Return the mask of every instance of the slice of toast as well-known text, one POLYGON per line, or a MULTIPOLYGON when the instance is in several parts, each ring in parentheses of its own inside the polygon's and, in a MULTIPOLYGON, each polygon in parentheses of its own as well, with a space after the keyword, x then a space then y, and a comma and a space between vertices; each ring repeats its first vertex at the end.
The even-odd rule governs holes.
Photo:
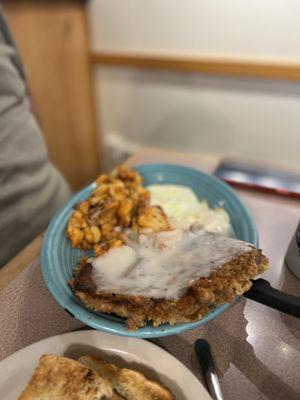
POLYGON ((120 368, 113 364, 92 356, 87 355, 79 358, 78 361, 97 372, 100 376, 109 380, 117 393, 127 400, 175 400, 175 397, 170 390, 158 383, 147 379, 142 373, 132 370, 124 368, 120 368))
POLYGON ((19 398, 19 400, 106 400, 113 399, 113 392, 112 385, 104 378, 100 376, 91 369, 78 362, 71 359, 60 356, 52 355, 44 355, 40 357, 39 364, 29 382, 19 398))

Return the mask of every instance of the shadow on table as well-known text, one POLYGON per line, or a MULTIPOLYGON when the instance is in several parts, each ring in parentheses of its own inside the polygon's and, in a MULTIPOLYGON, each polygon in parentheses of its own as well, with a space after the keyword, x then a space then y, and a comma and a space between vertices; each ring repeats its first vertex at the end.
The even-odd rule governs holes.
MULTIPOLYGON (((238 302, 224 314, 213 321, 196 330, 172 337, 172 342, 168 343, 167 338, 156 339, 155 342, 175 355, 181 361, 189 366, 194 374, 203 379, 199 364, 195 354, 193 346, 196 339, 202 337, 208 340, 212 346, 212 350, 215 356, 220 378, 223 378, 232 363, 266 398, 274 400, 280 400, 284 399, 295 400, 299 399, 299 394, 284 382, 275 374, 271 371, 256 357, 253 346, 247 340, 248 335, 246 329, 248 322, 244 315, 244 311, 246 300, 243 298, 238 302), (218 336, 215 331, 219 331, 218 336), (232 318, 229 317, 232 312, 232 318)), ((239 387, 232 383, 232 390, 239 391, 239 387)), ((232 398, 239 398, 238 395, 232 395, 232 398)))
MULTIPOLYGON (((282 269, 282 282, 279 289, 290 294, 300 297, 300 281, 288 268, 284 263, 282 269)), ((298 349, 300 349, 300 318, 293 317, 283 313, 279 313, 280 317, 284 324, 287 330, 297 339, 298 349)))

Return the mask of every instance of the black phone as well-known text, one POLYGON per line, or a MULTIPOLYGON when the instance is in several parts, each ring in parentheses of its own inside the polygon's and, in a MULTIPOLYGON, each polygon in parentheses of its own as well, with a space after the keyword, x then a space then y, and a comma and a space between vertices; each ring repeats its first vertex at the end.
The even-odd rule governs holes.
POLYGON ((289 171, 284 169, 271 167, 237 160, 222 160, 218 166, 214 174, 221 179, 234 186, 262 191, 275 193, 280 195, 298 198, 300 199, 300 172, 289 171))

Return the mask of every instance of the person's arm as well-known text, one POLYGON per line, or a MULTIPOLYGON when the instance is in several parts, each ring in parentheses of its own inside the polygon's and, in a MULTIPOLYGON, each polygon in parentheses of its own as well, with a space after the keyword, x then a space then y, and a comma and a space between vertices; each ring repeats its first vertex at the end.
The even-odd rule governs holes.
POLYGON ((70 194, 69 187, 63 178, 49 160, 46 147, 40 127, 32 111, 23 67, 0 9, 0 188, 0 267, 4 264, 45 228, 55 211, 66 201, 70 194))

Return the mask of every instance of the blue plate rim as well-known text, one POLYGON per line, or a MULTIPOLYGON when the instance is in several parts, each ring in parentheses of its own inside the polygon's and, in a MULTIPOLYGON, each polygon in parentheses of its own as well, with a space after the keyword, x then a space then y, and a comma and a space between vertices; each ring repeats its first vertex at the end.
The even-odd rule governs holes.
MULTIPOLYGON (((224 312, 233 303, 223 304, 217 307, 208 314, 202 320, 191 323, 185 323, 173 325, 164 325, 157 327, 147 326, 136 331, 128 331, 124 324, 107 319, 99 314, 95 314, 84 306, 77 304, 71 297, 67 303, 59 294, 56 286, 50 275, 51 263, 51 256, 47 250, 52 241, 51 232, 56 225, 60 223, 60 219, 65 211, 72 207, 81 200, 83 195, 87 194, 96 187, 96 183, 93 182, 78 192, 73 196, 56 212, 49 225, 43 241, 41 252, 41 267, 45 283, 57 303, 66 311, 74 317, 92 328, 106 332, 123 336, 141 338, 152 338, 166 336, 180 333, 205 324, 224 312)), ((251 242, 258 247, 259 242, 258 238, 258 234, 255 222, 251 214, 243 202, 231 187, 217 178, 199 170, 179 164, 157 163, 134 164, 132 167, 140 170, 145 168, 169 170, 179 169, 193 175, 201 176, 212 181, 229 193, 239 205, 243 212, 247 217, 248 226, 251 230, 252 238, 251 242)))

